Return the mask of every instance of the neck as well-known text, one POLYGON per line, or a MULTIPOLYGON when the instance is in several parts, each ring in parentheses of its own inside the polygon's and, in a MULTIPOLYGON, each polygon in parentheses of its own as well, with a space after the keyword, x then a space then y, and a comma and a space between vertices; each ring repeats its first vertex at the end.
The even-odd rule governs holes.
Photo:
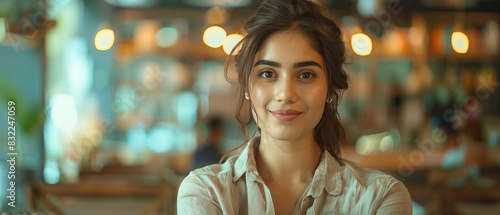
POLYGON ((291 141, 283 141, 274 139, 268 135, 262 133, 260 144, 256 156, 257 169, 264 181, 285 182, 307 183, 312 179, 314 172, 320 161, 322 151, 314 140, 312 131, 309 135, 299 139, 291 141))

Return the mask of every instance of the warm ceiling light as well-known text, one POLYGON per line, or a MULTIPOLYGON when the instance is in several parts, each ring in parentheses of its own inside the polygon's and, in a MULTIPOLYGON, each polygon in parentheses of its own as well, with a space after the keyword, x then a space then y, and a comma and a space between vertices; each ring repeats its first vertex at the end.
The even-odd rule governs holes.
MULTIPOLYGON (((237 43, 238 44, 243 38, 243 36, 238 34, 231 34, 226 37, 223 44, 223 48, 225 52, 225 53, 229 55, 237 43)), ((236 53, 240 50, 238 49, 232 54, 238 54, 236 53)))
POLYGON ((365 34, 360 33, 358 34, 354 34, 351 39, 351 43, 353 51, 357 54, 361 56, 366 56, 370 54, 372 50, 372 42, 369 36, 365 34))
POLYGON ((114 33, 112 30, 108 29, 102 29, 96 34, 95 39, 95 45, 96 49, 103 51, 110 49, 113 45, 114 41, 114 33))
POLYGON ((212 26, 208 28, 207 28, 204 33, 203 38, 204 43, 208 46, 213 48, 217 48, 221 46, 223 43, 226 37, 226 31, 222 28, 218 26, 212 26))
POLYGON ((469 43, 468 36, 461 32, 453 32, 451 40, 452 40, 452 46, 455 51, 456 52, 462 54, 466 53, 468 51, 469 43))

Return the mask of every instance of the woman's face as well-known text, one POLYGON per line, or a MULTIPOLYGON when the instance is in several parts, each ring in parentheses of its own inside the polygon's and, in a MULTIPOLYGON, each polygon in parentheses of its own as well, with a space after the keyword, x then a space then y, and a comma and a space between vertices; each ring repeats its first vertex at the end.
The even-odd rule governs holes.
POLYGON ((250 82, 248 88, 248 92, 255 110, 253 114, 261 131, 262 136, 269 136, 275 140, 289 141, 300 140, 304 138, 313 137, 315 127, 319 122, 323 114, 327 93, 327 82, 323 57, 311 47, 309 39, 296 31, 285 31, 274 34, 265 41, 260 51, 256 53, 253 63, 253 70, 250 75, 250 82))

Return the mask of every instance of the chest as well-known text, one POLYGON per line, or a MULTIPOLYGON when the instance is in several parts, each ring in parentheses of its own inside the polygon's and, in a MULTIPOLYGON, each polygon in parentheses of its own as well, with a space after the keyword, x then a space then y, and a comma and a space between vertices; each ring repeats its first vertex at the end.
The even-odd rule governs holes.
POLYGON ((275 210, 275 214, 279 215, 284 214, 290 214, 294 209, 300 200, 304 193, 308 185, 309 184, 290 184, 284 183, 266 182, 266 185, 271 195, 273 204, 275 210))
POLYGON ((305 214, 309 215, 322 214, 375 214, 379 202, 376 196, 363 190, 349 187, 344 187, 341 193, 331 195, 324 190, 322 190, 321 194, 315 198, 310 195, 306 196, 304 193, 309 193, 312 189, 309 185, 297 186, 298 189, 290 189, 291 185, 277 185, 268 183, 264 183, 248 180, 247 183, 240 183, 241 187, 233 191, 231 196, 225 196, 225 200, 231 199, 231 206, 226 208, 230 204, 222 206, 224 214, 296 214, 305 214), (235 193, 240 198, 234 198, 235 193))

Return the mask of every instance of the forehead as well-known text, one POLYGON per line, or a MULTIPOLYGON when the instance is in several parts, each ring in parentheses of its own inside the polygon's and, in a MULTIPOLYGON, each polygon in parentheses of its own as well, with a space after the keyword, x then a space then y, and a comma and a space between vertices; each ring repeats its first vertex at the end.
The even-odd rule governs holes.
POLYGON ((317 61, 324 69, 324 62, 322 56, 316 51, 311 40, 300 32, 296 31, 289 30, 276 33, 272 35, 264 41, 261 48, 255 55, 253 63, 263 59, 268 60, 274 61, 285 64, 289 62, 294 63, 302 61, 317 61))

